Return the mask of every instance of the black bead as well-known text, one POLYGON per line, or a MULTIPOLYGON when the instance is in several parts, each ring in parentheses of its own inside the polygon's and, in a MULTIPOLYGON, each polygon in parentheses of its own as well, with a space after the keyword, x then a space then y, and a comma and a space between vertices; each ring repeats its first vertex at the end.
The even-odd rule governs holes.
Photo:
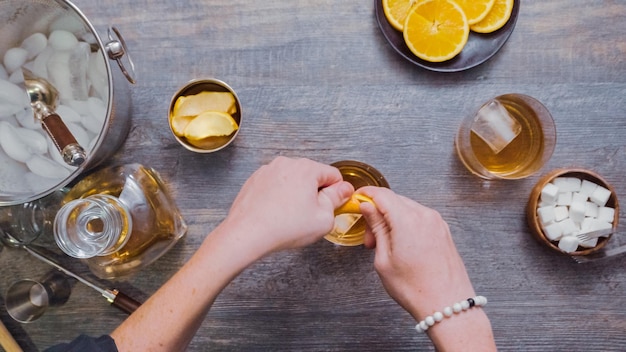
POLYGON ((468 298, 467 300, 469 304, 469 306, 470 308, 475 306, 475 302, 473 298, 468 298))

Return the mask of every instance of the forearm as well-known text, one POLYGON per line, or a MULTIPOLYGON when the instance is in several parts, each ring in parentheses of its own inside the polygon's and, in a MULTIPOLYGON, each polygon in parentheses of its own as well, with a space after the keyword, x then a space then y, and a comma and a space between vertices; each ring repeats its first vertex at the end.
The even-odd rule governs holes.
POLYGON ((149 299, 111 334, 120 352, 129 351, 183 351, 195 334, 216 298, 226 285, 248 266, 264 254, 256 252, 243 246, 237 246, 238 242, 244 243, 245 233, 230 233, 228 227, 222 224, 211 233, 188 262, 149 299))

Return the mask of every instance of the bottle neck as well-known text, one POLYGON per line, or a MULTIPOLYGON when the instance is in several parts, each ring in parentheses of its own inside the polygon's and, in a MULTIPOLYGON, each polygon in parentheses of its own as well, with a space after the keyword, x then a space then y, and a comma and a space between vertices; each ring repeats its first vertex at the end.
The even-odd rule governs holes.
POLYGON ((56 215, 54 223, 54 234, 55 240, 60 249, 68 255, 77 258, 90 258, 96 256, 104 256, 114 253, 124 246, 129 239, 132 227, 132 219, 128 210, 116 197, 103 194, 96 194, 83 198, 74 200, 64 205, 56 215))

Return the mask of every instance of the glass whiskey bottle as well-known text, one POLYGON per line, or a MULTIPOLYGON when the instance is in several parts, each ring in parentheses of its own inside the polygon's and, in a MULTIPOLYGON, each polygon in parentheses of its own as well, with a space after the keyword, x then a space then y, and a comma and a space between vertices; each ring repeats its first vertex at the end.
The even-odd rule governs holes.
POLYGON ((54 223, 54 236, 58 247, 69 256, 83 259, 94 274, 103 279, 112 279, 131 274, 152 263, 168 251, 186 232, 187 226, 178 209, 157 172, 138 164, 128 164, 101 169, 87 176, 70 189, 64 198, 63 205, 56 215, 54 223))

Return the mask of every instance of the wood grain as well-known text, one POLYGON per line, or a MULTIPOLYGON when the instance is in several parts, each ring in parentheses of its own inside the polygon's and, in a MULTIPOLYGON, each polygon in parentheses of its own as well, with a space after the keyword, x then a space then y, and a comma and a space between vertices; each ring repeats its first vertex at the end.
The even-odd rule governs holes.
MULTIPOLYGON (((255 169, 279 155, 310 158, 328 163, 346 159, 360 160, 381 170, 395 191, 436 209, 446 218, 477 291, 491 301, 486 307, 500 351, 623 351, 626 345, 626 256, 603 262, 580 265, 545 248, 531 237, 524 213, 528 195, 541 174, 560 167, 574 166, 594 170, 613 185, 619 197, 626 197, 626 98, 626 2, 611 0, 522 1, 516 29, 499 53, 481 66, 460 73, 440 74, 418 68, 396 54, 377 27, 372 1, 119 0, 114 3, 90 0, 74 1, 102 34, 108 25, 115 25, 123 34, 137 68, 137 84, 131 87, 132 127, 126 143, 108 163, 140 162, 161 172, 189 224, 188 235, 165 256, 140 273, 115 284, 138 299, 147 298, 189 258, 209 232, 223 219, 242 184, 255 169), (528 94, 542 101, 552 113, 557 127, 557 145, 553 157, 539 174, 520 181, 484 182, 468 173, 454 155, 453 140, 459 121, 490 97, 513 92, 528 94), (230 147, 211 155, 196 155, 181 148, 170 134, 166 114, 172 94, 189 79, 214 76, 233 87, 243 103, 243 120, 240 134, 230 147)), ((373 253, 363 248, 338 248, 324 241, 308 247, 267 257, 244 272, 219 297, 190 346, 189 351, 432 351, 429 339, 414 332, 414 320, 387 296, 373 268, 373 253)), ((69 302, 28 325, 7 325, 19 343, 41 349, 84 333, 96 336, 109 332, 126 317, 91 290, 76 283, 69 302)), ((0 254, 0 293, 17 279, 41 277, 48 269, 19 250, 5 248, 0 254)), ((80 263, 66 260, 77 271, 90 274, 80 263)))

